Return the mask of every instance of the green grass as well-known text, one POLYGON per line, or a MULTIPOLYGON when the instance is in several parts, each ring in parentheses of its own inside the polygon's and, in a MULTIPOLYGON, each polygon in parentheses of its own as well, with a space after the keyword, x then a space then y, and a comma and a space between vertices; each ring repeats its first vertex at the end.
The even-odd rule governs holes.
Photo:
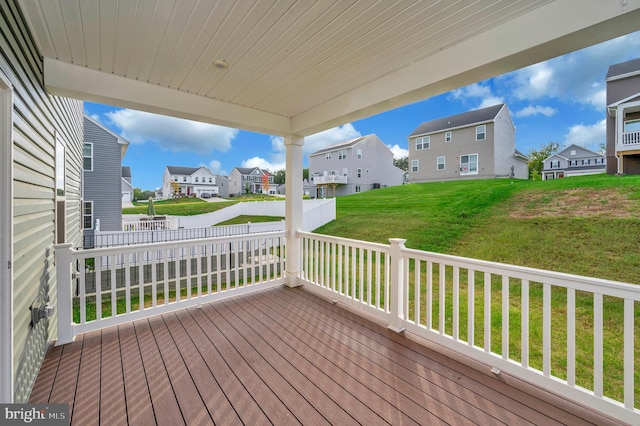
MULTIPOLYGON (((186 216, 195 215, 213 212, 230 206, 240 202, 268 200, 275 200, 273 196, 258 194, 247 194, 230 199, 226 201, 220 201, 208 202, 199 198, 187 197, 166 200, 154 201, 154 207, 157 215, 186 216)), ((122 214, 147 214, 147 202, 134 202, 134 207, 126 208, 122 210, 122 214)))
POLYGON ((216 224, 216 226, 233 225, 238 224, 255 223, 272 222, 276 222, 280 221, 284 219, 283 217, 273 216, 263 216, 245 215, 241 215, 226 221, 221 222, 216 224))

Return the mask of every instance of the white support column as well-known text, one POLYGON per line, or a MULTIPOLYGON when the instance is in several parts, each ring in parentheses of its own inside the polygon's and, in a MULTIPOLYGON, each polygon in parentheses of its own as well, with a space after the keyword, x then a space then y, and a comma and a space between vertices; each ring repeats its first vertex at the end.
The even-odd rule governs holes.
POLYGON ((75 337, 73 333, 72 318, 73 301, 72 300, 72 277, 71 244, 60 244, 55 246, 55 256, 57 279, 57 321, 58 329, 56 346, 68 343, 73 342, 75 337))
POLYGON ((616 112, 615 141, 615 154, 618 162, 617 167, 617 173, 620 174, 624 173, 623 166, 623 155, 622 153, 624 148, 623 145, 624 118, 624 108, 620 105, 619 105, 616 112))
POLYGON ((300 240, 296 232, 301 229, 303 224, 303 181, 302 177, 303 165, 302 147, 304 143, 304 138, 294 135, 290 135, 284 138, 284 144, 286 148, 286 162, 285 191, 286 195, 285 206, 285 228, 287 232, 286 251, 286 264, 285 269, 286 285, 290 287, 300 286, 299 277, 301 269, 301 261, 300 240))

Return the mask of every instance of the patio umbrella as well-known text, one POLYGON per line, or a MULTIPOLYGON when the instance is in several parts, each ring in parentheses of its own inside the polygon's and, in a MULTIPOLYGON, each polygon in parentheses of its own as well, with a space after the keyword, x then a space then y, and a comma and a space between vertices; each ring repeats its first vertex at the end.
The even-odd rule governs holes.
POLYGON ((148 202, 148 206, 147 215, 151 217, 151 216, 155 216, 156 214, 153 202, 153 198, 149 197, 148 202))

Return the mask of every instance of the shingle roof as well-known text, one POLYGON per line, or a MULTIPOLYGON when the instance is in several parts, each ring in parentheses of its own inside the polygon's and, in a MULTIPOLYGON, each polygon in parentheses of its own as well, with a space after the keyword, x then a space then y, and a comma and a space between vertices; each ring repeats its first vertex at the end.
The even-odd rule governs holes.
POLYGON ((374 135, 373 133, 369 135, 363 136, 352 139, 334 144, 321 149, 309 155, 312 156, 317 155, 338 149, 342 149, 346 148, 351 147, 357 143, 374 135))
POLYGON ((241 168, 243 167, 234 167, 234 169, 238 171, 241 175, 249 175, 255 171, 257 171, 256 170, 262 174, 268 175, 270 176, 272 175, 269 171, 260 169, 259 167, 241 168))
POLYGON ((640 71, 640 57, 632 60, 616 64, 610 65, 606 77, 607 79, 613 77, 626 74, 631 73, 635 71, 640 71))
POLYGON ((480 123, 492 120, 505 105, 504 103, 501 104, 446 117, 423 123, 410 134, 409 137, 441 131, 448 129, 468 126, 476 123, 480 123))
POLYGON ((122 169, 121 173, 122 177, 131 177, 131 171, 129 166, 122 166, 122 169))
POLYGON ((171 175, 191 175, 196 172, 199 168, 176 166, 167 166, 167 169, 171 175))

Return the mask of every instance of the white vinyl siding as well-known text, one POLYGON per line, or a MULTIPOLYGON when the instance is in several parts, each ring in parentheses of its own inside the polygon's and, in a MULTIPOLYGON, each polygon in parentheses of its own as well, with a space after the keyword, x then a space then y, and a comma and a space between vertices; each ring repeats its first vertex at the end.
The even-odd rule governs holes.
POLYGON ((430 147, 430 136, 423 136, 425 137, 420 137, 416 138, 416 150, 429 149, 430 147))

